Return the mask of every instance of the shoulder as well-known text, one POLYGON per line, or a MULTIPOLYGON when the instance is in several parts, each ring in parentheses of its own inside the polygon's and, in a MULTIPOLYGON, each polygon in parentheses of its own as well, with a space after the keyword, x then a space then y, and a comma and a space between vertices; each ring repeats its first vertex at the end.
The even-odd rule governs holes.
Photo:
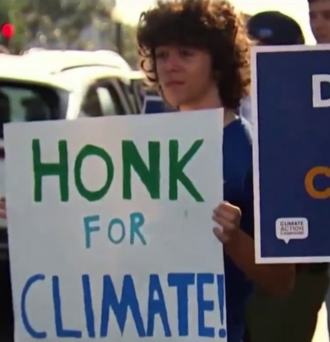
POLYGON ((224 128, 223 145, 223 151, 225 159, 236 159, 238 163, 240 160, 248 165, 249 163, 252 168, 252 125, 244 118, 240 117, 234 121, 224 128))
POLYGON ((241 101, 241 105, 239 109, 239 115, 244 118, 250 123, 252 124, 252 119, 251 102, 251 98, 248 96, 241 101))
POLYGON ((236 191, 231 191, 228 193, 232 196, 242 195, 242 191, 244 188, 244 183, 252 176, 252 128, 250 123, 245 118, 240 118, 234 121, 224 128, 223 147, 223 163, 224 177, 227 184, 231 185, 229 188, 236 191))
POLYGON ((223 168, 225 184, 224 185, 224 199, 241 208, 243 221, 243 229, 251 235, 253 235, 253 186, 252 151, 252 126, 245 118, 240 118, 224 128, 223 151, 223 168))

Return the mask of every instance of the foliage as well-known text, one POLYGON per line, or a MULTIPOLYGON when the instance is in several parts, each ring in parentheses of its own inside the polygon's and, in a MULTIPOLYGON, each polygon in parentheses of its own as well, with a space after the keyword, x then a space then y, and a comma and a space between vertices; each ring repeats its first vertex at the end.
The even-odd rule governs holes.
MULTIPOLYGON (((8 20, 15 25, 16 33, 9 46, 16 52, 29 46, 48 47, 53 47, 65 49, 72 48, 93 49, 95 42, 82 39, 82 31, 87 28, 92 26, 99 32, 104 42, 103 49, 116 49, 116 25, 112 19, 112 12, 115 2, 110 0, 106 1, 102 0, 11 0, 9 1, 4 1, 0 8, 0 25, 8 20)), ((130 63, 136 64, 135 34, 134 27, 122 24, 122 39, 123 53, 130 63)))

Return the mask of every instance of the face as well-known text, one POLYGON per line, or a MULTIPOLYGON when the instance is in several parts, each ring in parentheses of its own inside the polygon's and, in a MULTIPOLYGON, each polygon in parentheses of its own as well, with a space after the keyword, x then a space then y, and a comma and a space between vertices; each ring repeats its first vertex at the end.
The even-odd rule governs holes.
POLYGON ((208 52, 192 48, 169 46, 160 46, 155 50, 156 58, 156 70, 158 78, 164 97, 169 104, 173 107, 187 108, 188 110, 201 109, 202 103, 213 94, 218 94, 215 78, 212 72, 212 64, 211 57, 208 52))
POLYGON ((330 43, 330 0, 318 0, 313 3, 310 3, 309 7, 310 11, 310 22, 312 31, 317 42, 321 44, 326 43, 330 43))

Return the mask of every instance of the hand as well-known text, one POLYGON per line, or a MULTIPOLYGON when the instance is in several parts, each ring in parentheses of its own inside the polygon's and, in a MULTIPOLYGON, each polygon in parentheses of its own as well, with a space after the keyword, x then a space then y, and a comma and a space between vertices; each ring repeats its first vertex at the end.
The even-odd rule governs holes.
POLYGON ((1 199, 0 197, 0 218, 5 219, 7 219, 6 206, 6 200, 3 196, 1 199))
POLYGON ((213 230, 214 234, 218 239, 218 240, 224 244, 228 244, 234 240, 236 235, 240 228, 241 212, 240 208, 232 205, 228 202, 223 202, 213 211, 213 215, 212 220, 222 227, 215 227, 213 230))

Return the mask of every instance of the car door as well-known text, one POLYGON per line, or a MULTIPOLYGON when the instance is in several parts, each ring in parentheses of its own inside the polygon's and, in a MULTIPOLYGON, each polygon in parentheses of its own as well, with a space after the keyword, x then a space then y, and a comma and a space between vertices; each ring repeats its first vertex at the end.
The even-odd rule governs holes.
POLYGON ((118 79, 114 78, 104 78, 96 81, 88 87, 83 100, 81 108, 81 112, 82 116, 95 117, 101 116, 124 115, 129 114, 131 110, 128 102, 123 91, 120 86, 118 79))

